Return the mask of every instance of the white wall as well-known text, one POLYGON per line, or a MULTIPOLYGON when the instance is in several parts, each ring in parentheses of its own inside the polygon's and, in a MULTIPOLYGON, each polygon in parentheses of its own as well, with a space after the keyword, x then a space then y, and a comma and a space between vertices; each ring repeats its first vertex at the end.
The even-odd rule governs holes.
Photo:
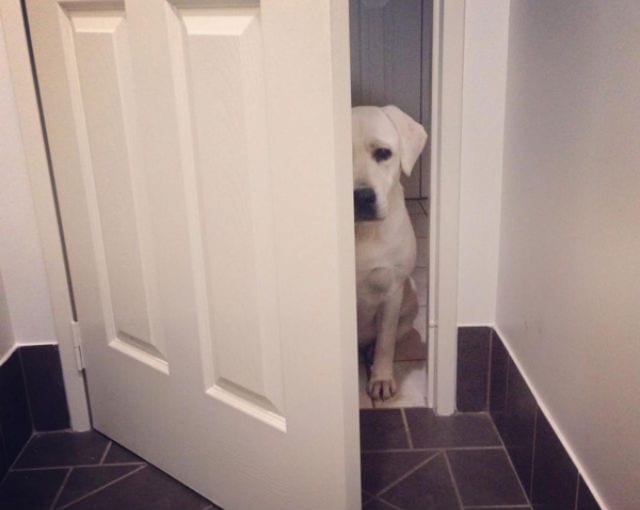
POLYGON ((13 340, 20 343, 49 342, 55 341, 55 334, 41 246, 37 231, 30 186, 25 164, 25 159, 19 127, 15 100, 10 79, 3 27, 0 23, 0 254, 0 274, 3 284, 0 288, 0 319, 3 323, 0 327, 0 359, 13 344, 13 340))
POLYGON ((550 417, 596 491, 611 510, 635 510, 640 508, 640 66, 640 3, 636 0, 601 1, 591 0, 552 2, 514 0, 511 4, 499 280, 497 299, 497 324, 550 417))
POLYGON ((494 324, 498 265, 499 227, 502 171, 504 114, 508 36, 509 0, 466 1, 465 12, 465 32, 461 172, 459 244, 458 325, 481 325, 494 324))

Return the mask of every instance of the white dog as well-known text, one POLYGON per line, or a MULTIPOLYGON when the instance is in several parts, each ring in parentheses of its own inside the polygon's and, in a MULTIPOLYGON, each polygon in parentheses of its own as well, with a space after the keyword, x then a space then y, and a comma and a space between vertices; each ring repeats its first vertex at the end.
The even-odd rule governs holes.
POLYGON ((416 255, 415 235, 404 201, 404 191, 399 180, 401 171, 409 175, 426 142, 427 135, 423 127, 395 106, 380 107, 355 107, 352 111, 352 125, 357 298, 358 338, 361 348, 375 342, 375 348, 368 388, 369 395, 374 399, 389 399, 395 394, 396 384, 393 375, 393 364, 396 341, 410 331, 418 309, 415 287, 410 277, 415 265, 416 255))

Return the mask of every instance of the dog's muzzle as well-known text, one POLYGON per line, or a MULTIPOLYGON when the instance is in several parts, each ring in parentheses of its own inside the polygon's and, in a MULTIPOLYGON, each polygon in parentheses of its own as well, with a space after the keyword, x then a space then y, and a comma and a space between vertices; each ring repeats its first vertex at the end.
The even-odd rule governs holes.
POLYGON ((375 191, 371 188, 358 188, 354 190, 354 205, 355 221, 363 221, 374 220, 377 218, 376 197, 375 191))

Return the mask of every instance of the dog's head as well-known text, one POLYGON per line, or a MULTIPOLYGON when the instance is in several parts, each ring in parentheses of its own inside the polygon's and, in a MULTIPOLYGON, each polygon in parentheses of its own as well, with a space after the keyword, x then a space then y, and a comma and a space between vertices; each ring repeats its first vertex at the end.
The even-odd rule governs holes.
POLYGON ((409 175, 426 142, 427 135, 423 127, 395 106, 378 107, 365 106, 352 108, 353 175, 354 183, 354 209, 356 221, 384 220, 388 207, 388 195, 399 180, 401 171, 409 175))

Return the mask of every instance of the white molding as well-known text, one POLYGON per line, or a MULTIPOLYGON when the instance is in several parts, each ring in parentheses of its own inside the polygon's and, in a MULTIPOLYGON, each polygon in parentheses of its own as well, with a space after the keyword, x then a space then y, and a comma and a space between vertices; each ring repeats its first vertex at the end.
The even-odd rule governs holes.
POLYGON ((439 415, 451 415, 456 409, 457 341, 457 316, 459 216, 461 141, 464 46, 464 26, 465 0, 434 0, 434 18, 432 76, 432 139, 430 225, 430 264, 428 313, 431 322, 429 326, 429 358, 427 398, 429 406, 439 415))
POLYGON ((41 341, 34 341, 24 342, 16 341, 15 346, 18 348, 36 346, 58 345, 58 342, 55 340, 50 340, 48 341, 45 340, 41 341))
POLYGON ((602 497, 592 482, 591 478, 575 451, 570 442, 565 435, 549 409, 541 395, 536 388, 527 372, 513 350, 510 340, 497 325, 492 325, 493 329, 497 333, 509 355, 532 394, 540 410, 544 415, 559 439, 562 445, 576 467, 578 472, 586 483, 602 510, 607 510, 608 506, 604 502, 602 497))
MULTIPOLYGON (((45 263, 49 292, 60 355, 72 429, 80 431, 87 430, 91 428, 83 375, 77 370, 70 325, 72 318, 72 309, 66 275, 62 246, 55 208, 53 191, 44 141, 21 7, 20 0, 0 0, 0 15, 3 26, 11 76, 17 108, 27 168, 41 244, 45 255, 45 263)), ((24 344, 16 343, 19 347, 36 344, 24 344)))
POLYGON ((27 347, 39 346, 58 345, 58 341, 52 340, 50 341, 45 341, 25 342, 15 341, 8 351, 5 352, 0 358, 0 366, 2 366, 11 356, 14 352, 20 348, 27 347))
POLYGON ((14 341, 14 344, 10 347, 8 351, 7 351, 1 356, 0 357, 0 367, 7 361, 20 346, 16 343, 14 341))

